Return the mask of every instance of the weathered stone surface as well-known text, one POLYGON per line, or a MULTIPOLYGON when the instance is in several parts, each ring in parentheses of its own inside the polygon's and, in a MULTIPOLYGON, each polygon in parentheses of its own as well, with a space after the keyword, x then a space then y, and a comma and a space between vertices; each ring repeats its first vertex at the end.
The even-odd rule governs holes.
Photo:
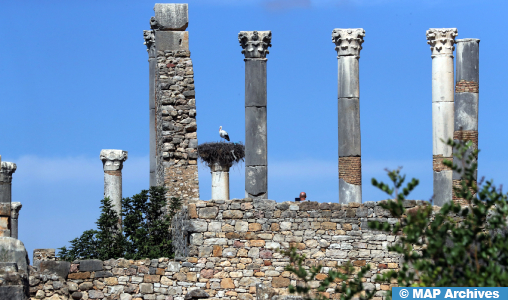
POLYGON ((183 299, 200 299, 209 298, 210 296, 203 290, 199 289, 195 289, 186 294, 185 298, 183 299))
POLYGON ((243 217, 243 213, 239 210, 231 210, 227 211, 224 211, 223 214, 223 219, 239 219, 243 217))
POLYGON ((70 262, 62 261, 41 261, 40 265, 39 266, 39 270, 42 272, 46 270, 51 274, 53 274, 54 273, 63 278, 67 278, 67 276, 69 273, 70 266, 70 262))
POLYGON ((155 20, 151 20, 151 24, 152 28, 156 28, 160 30, 181 31, 185 30, 187 28, 189 20, 188 15, 188 4, 170 3, 156 3, 154 7, 155 15, 155 20))
POLYGON ((17 264, 18 270, 21 273, 27 274, 28 270, 28 255, 23 243, 19 240, 9 237, 0 237, 0 246, 7 254, 2 260, 5 262, 14 262, 17 264))
POLYGON ((228 289, 234 289, 235 287, 235 286, 232 279, 230 278, 225 278, 221 280, 221 288, 228 289))
POLYGON ((91 259, 89 260, 81 260, 79 266, 79 270, 80 272, 84 272, 101 271, 103 268, 103 263, 101 260, 95 259, 91 259))
POLYGON ((24 291, 24 287, 22 286, 0 286, 0 299, 19 300, 25 300, 27 299, 24 291))
POLYGON ((290 279, 288 278, 278 277, 274 277, 272 281, 272 287, 279 288, 283 288, 288 287, 290 283, 290 279))
POLYGON ((203 219, 213 219, 217 216, 218 212, 218 208, 216 207, 205 207, 207 208, 203 208, 199 209, 199 217, 203 219))

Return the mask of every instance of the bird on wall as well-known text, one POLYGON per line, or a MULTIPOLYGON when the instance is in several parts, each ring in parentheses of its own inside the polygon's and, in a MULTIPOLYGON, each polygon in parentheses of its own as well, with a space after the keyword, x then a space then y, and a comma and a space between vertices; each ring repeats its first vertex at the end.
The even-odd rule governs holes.
POLYGON ((222 126, 220 126, 219 131, 220 137, 228 141, 230 141, 230 139, 227 132, 224 130, 222 130, 222 126))

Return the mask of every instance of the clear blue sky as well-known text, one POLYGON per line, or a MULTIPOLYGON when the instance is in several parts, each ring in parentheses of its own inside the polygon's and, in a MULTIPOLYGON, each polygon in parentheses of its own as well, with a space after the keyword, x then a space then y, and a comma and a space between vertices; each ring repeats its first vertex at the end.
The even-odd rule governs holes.
MULTIPOLYGON (((506 28, 506 1, 436 0, 432 1, 362 0, 321 1, 317 0, 281 0, 253 1, 206 0, 189 2, 189 36, 195 75, 199 143, 218 140, 218 127, 222 125, 234 141, 244 141, 244 63, 237 37, 240 30, 272 30, 272 47, 268 56, 268 130, 269 198, 279 201, 289 201, 305 190, 312 201, 338 202, 337 60, 330 34, 334 28, 365 28, 366 34, 360 61, 361 116, 363 179, 363 201, 375 201, 386 198, 369 184, 372 177, 385 178, 383 168, 403 166, 408 176, 420 178, 421 184, 412 195, 412 199, 428 199, 432 196, 431 65, 430 49, 426 42, 425 31, 432 27, 458 27, 459 38, 480 38, 480 88, 479 145, 482 150, 479 161, 479 174, 496 179, 497 183, 508 182, 508 176, 503 171, 508 165, 503 149, 508 146, 503 130, 507 127, 505 91, 508 57, 502 54, 507 48, 508 40, 501 35, 506 28)), ((31 256, 34 248, 59 248, 87 229, 94 228, 103 194, 103 172, 99 154, 101 149, 123 149, 130 153, 124 165, 124 198, 148 187, 148 57, 143 41, 143 30, 148 29, 155 1, 116 1, 2 1, 0 13, 0 152, 3 160, 17 163, 18 169, 13 177, 13 201, 22 202, 19 234, 31 256)), ((242 166, 231 170, 231 197, 244 197, 244 172, 242 166)), ((210 173, 203 165, 200 170, 200 191, 202 199, 210 199, 210 173)))

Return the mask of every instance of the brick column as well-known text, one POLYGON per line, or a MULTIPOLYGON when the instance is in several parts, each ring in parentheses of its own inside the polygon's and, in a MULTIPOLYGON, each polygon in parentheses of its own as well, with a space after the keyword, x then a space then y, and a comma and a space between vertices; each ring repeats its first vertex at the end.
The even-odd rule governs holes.
POLYGON ((230 166, 226 165, 222 165, 218 163, 216 163, 210 166, 211 171, 212 183, 212 188, 211 199, 216 200, 229 200, 230 195, 229 192, 229 172, 230 166))
POLYGON ((18 234, 18 222, 19 212, 22 207, 21 203, 19 202, 11 202, 11 237, 18 239, 19 239, 18 234))
MULTIPOLYGON (((478 122, 479 100, 479 39, 457 39, 456 81, 455 92, 455 109, 454 132, 454 140, 473 141, 473 148, 478 149, 478 122)), ((453 172, 453 186, 461 186, 462 177, 460 173, 453 172)), ((464 200, 456 197, 453 192, 453 200, 463 203, 464 200)), ((462 168, 462 161, 456 161, 457 165, 462 168)), ((476 179, 476 171, 475 173, 475 181, 476 179)))
POLYGON ((269 52, 267 48, 271 46, 271 31, 241 31, 238 36, 239 41, 242 48, 242 52, 245 56, 245 153, 245 185, 246 197, 257 199, 268 199, 267 164, 267 61, 266 56, 269 52))
POLYGON ((149 160, 149 178, 150 186, 157 186, 156 173, 156 132, 155 99, 155 78, 157 69, 157 62, 155 44, 155 35, 153 30, 144 30, 144 43, 147 47, 147 51, 149 56, 148 63, 149 61, 149 160))
POLYGON ((432 28, 426 31, 428 42, 431 48, 432 66, 432 112, 433 134, 433 174, 434 204, 440 206, 452 200, 452 170, 447 167, 443 164, 443 159, 453 160, 452 148, 445 143, 453 137, 454 119, 454 76, 453 55, 455 38, 458 34, 456 28, 432 28))
POLYGON ((112 201, 113 208, 117 213, 119 217, 118 224, 121 229, 121 215, 122 186, 122 176, 123 162, 128 158, 128 152, 121 150, 103 149, 100 154, 100 158, 103 163, 104 175, 104 198, 108 197, 112 201))
POLYGON ((360 115, 359 64, 360 52, 364 40, 365 32, 362 28, 350 29, 341 29, 337 28, 332 31, 332 40, 336 45, 335 49, 338 55, 338 129, 339 151, 339 203, 343 204, 352 203, 362 203, 361 174, 361 148, 360 115))
POLYGON ((15 163, 2 161, 0 164, 1 165, 0 170, 0 237, 11 237, 11 208, 12 194, 11 190, 12 182, 12 174, 16 171, 17 167, 15 163))

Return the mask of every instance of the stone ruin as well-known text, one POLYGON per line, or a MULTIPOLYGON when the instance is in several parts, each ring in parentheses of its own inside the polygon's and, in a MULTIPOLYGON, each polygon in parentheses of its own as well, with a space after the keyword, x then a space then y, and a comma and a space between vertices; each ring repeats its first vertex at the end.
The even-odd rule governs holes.
MULTIPOLYGON (((316 288, 329 269, 350 260, 356 268, 370 264, 371 270, 366 276, 365 288, 377 291, 374 300, 382 300, 393 284, 375 282, 376 275, 399 267, 402 258, 386 249, 397 240, 396 236, 371 230, 367 225, 368 220, 382 220, 394 225, 397 221, 376 202, 362 202, 361 187, 361 144, 360 125, 359 60, 365 36, 364 29, 333 29, 332 36, 338 60, 339 203, 295 202, 278 203, 268 199, 267 156, 267 56, 272 36, 271 31, 240 31, 238 36, 245 63, 245 199, 229 199, 229 191, 216 191, 214 199, 205 201, 199 199, 196 106, 193 66, 189 51, 188 4, 156 4, 149 30, 143 31, 149 58, 150 166, 150 185, 162 185, 168 188, 168 197, 180 197, 186 204, 174 218, 172 229, 176 257, 132 261, 123 259, 60 261, 55 255, 55 249, 35 249, 31 266, 24 245, 18 238, 18 217, 21 204, 11 200, 11 180, 17 164, 0 161, 0 299, 136 299, 177 300, 206 298, 226 300, 289 299, 287 286, 296 284, 296 277, 283 269, 290 261, 276 250, 294 247, 307 256, 306 266, 323 265, 323 270, 310 285, 316 288)), ((435 204, 442 205, 449 201, 463 201, 452 196, 452 187, 460 184, 462 177, 443 166, 442 159, 452 159, 452 149, 439 141, 445 139, 473 141, 474 147, 478 145, 479 39, 454 40, 458 33, 456 27, 427 30, 427 38, 431 48, 432 68, 433 158, 435 204), (453 55, 457 43, 456 81, 454 86, 453 55)), ((104 170, 104 196, 112 198, 115 211, 121 211, 123 162, 127 160, 127 150, 104 149, 100 155, 104 170)), ((406 200, 404 205, 410 209, 429 204, 423 201, 406 200)), ((333 284, 325 295, 335 299, 333 284)), ((217 182, 221 189, 229 185, 217 182)))

